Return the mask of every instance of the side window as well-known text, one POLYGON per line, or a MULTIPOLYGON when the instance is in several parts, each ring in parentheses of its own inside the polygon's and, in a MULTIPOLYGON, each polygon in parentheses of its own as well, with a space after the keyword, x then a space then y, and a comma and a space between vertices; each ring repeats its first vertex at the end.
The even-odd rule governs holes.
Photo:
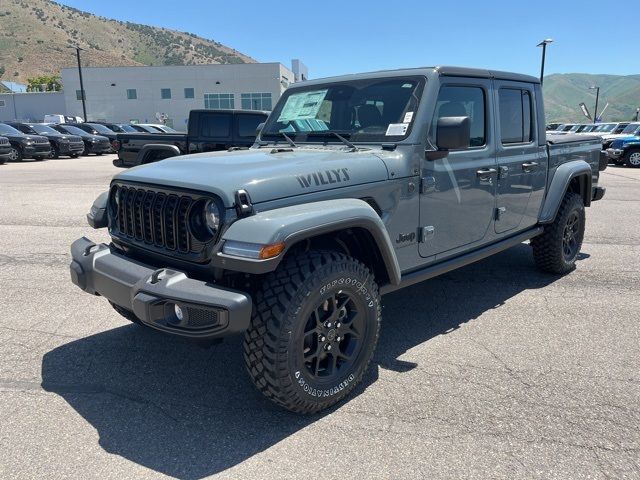
POLYGON ((468 116, 470 120, 470 130, 471 136, 470 143, 470 147, 484 146, 486 142, 486 108, 485 93, 483 89, 479 87, 457 86, 442 86, 439 92, 434 117, 430 129, 429 138, 432 144, 437 145, 436 133, 438 120, 444 117, 468 116))
POLYGON ((499 90, 499 115, 501 138, 502 144, 527 143, 533 140, 533 133, 532 108, 531 104, 532 100, 530 92, 526 90, 507 88, 503 88, 499 90))
POLYGON ((230 137, 231 129, 231 120, 232 116, 229 114, 203 114, 199 116, 200 126, 200 137, 217 138, 226 138, 230 137))
POLYGON ((265 116, 255 115, 246 115, 242 114, 237 116, 238 122, 238 136, 248 138, 246 137, 251 137, 251 138, 256 136, 256 130, 257 126, 265 120, 265 116))

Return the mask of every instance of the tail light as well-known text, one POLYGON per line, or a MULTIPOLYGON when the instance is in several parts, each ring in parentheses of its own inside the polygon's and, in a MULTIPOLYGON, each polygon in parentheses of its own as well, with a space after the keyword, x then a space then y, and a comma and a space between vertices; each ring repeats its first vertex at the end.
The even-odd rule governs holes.
POLYGON ((120 150, 121 144, 118 140, 113 140, 111 144, 112 144, 112 148, 116 151, 120 150))

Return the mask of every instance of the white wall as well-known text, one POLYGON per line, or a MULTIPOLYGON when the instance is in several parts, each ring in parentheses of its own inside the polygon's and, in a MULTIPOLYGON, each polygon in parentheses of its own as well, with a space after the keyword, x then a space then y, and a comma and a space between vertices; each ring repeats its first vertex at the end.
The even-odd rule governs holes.
POLYGON ((66 114, 65 100, 63 92, 29 92, 31 93, 0 94, 0 121, 9 121, 16 120, 21 121, 42 122, 45 114, 66 114))
MULTIPOLYGON (((235 93, 235 109, 241 108, 241 93, 271 93, 274 106, 285 87, 281 83, 283 75, 292 83, 294 79, 293 73, 279 63, 256 64, 179 66, 83 68, 83 80, 86 94, 87 112, 88 119, 127 122, 135 119, 142 123, 156 123, 155 112, 165 113, 173 120, 174 128, 181 130, 186 129, 186 122, 190 109, 204 108, 204 93, 235 93), (195 99, 184 99, 184 90, 187 86, 195 89, 195 99), (171 88, 172 99, 161 99, 161 88, 171 88), (136 89, 137 100, 127 100, 127 89, 136 89)), ((67 114, 82 116, 82 104, 76 97, 76 91, 80 89, 77 69, 62 69, 62 76, 67 114)))

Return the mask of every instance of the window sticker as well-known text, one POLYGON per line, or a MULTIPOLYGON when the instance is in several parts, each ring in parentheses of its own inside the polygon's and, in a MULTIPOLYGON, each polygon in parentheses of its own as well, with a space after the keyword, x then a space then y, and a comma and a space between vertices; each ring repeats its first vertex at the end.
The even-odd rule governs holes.
POLYGON ((296 120, 311 119, 315 119, 326 95, 328 91, 326 88, 322 90, 312 91, 295 94, 290 95, 285 104, 278 119, 280 123, 296 120))
POLYGON ((408 129, 409 124, 407 123, 400 123, 398 124, 389 124, 385 135, 388 136, 400 136, 405 135, 408 129))
POLYGON ((408 111, 410 112, 406 112, 403 122, 404 123, 410 123, 412 120, 414 112, 412 111, 408 111))

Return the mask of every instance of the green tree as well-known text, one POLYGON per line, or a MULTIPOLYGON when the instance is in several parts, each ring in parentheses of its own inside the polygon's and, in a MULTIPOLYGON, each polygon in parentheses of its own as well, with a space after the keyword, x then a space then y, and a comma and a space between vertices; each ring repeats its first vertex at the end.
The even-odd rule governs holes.
POLYGON ((31 92, 36 91, 58 91, 62 90, 62 85, 60 77, 56 75, 42 75, 26 79, 28 83, 27 90, 31 92))

